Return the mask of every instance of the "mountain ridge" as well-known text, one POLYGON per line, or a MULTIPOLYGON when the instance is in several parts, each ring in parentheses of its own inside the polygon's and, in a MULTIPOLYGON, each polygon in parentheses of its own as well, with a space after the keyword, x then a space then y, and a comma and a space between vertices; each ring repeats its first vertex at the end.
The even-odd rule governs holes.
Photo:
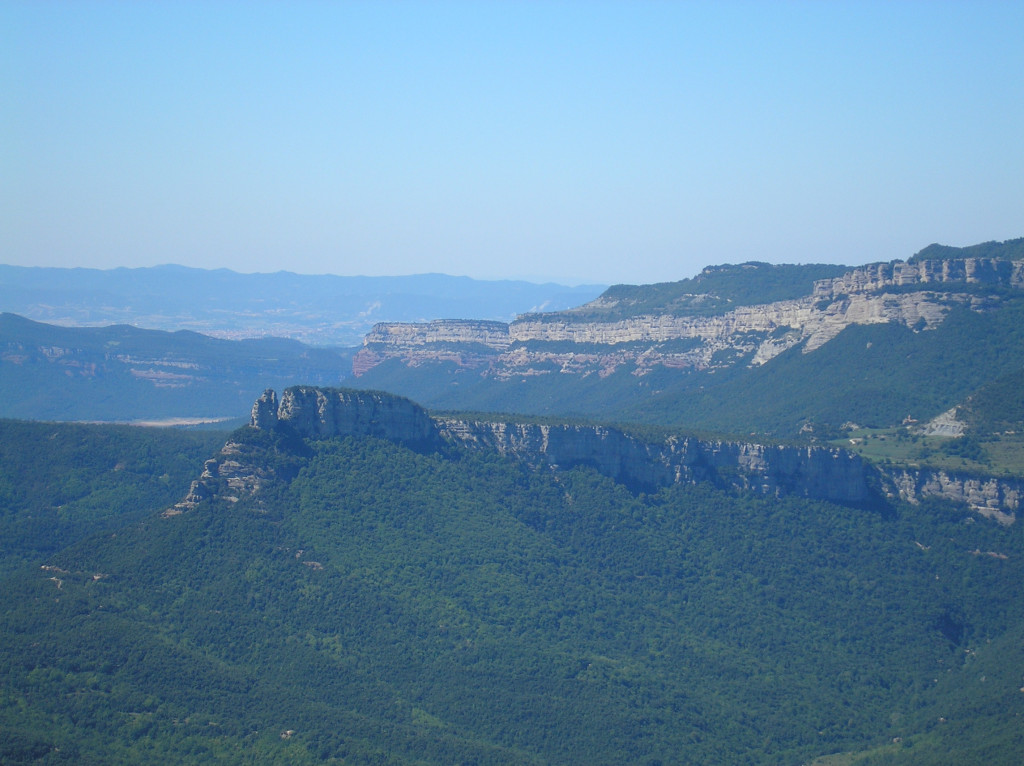
MULTIPOLYGON (((642 287, 625 290, 634 309, 622 313, 616 286, 591 303, 570 311, 523 315, 503 328, 490 323, 485 329, 470 321, 424 324, 380 323, 367 334, 353 361, 355 384, 410 396, 429 407, 588 417, 670 423, 681 427, 730 432, 745 428, 791 437, 805 427, 838 428, 844 421, 867 421, 876 426, 895 425, 908 416, 929 419, 957 405, 973 390, 1023 367, 1017 317, 1024 302, 1024 259, 953 257, 870 264, 812 281, 807 273, 761 264, 708 268, 715 276, 739 281, 732 289, 726 281, 722 293, 745 297, 730 304, 719 296, 688 293, 694 281, 652 286, 657 300, 645 303, 642 287), (875 376, 860 386, 861 394, 880 387, 879 400, 892 403, 872 417, 859 407, 837 417, 829 412, 859 398, 836 391, 830 402, 817 403, 818 391, 810 388, 777 399, 739 425, 729 422, 728 410, 736 399, 758 394, 758 381, 792 368, 806 368, 816 377, 827 378, 833 363, 824 361, 841 347, 854 376, 884 350, 902 348, 911 360, 907 375, 918 365, 925 386, 905 386, 875 376), (803 296, 767 303, 753 302, 754 275, 768 275, 785 282, 787 272, 802 286, 803 296), (944 356, 963 357, 938 377, 932 369, 944 356), (672 309, 682 294, 688 304, 672 309), (963 384, 951 385, 950 375, 962 378, 963 384), (942 348, 956 343, 953 355, 942 348)), ((838 379, 824 389, 842 387, 838 379)))
POLYGON ((338 350, 314 347, 286 338, 219 339, 188 330, 170 332, 119 325, 104 327, 64 327, 45 324, 4 312, 0 316, 0 416, 47 420, 94 420, 117 421, 176 417, 236 419, 272 379, 279 386, 301 381, 334 385, 348 375, 350 356, 338 350))
MULTIPOLYGON (((822 445, 768 445, 750 441, 722 440, 671 435, 661 440, 643 439, 611 426, 530 423, 429 414, 422 407, 403 397, 365 390, 296 386, 286 389, 280 397, 270 388, 253 404, 249 432, 284 433, 287 440, 376 437, 425 452, 444 452, 452 446, 491 453, 559 471, 585 465, 639 493, 680 484, 707 483, 719 488, 777 497, 789 495, 855 506, 881 507, 896 498, 916 504, 927 498, 947 499, 1006 526, 1013 524, 1024 497, 1024 479, 939 470, 872 465, 848 450, 822 445)), ((188 495, 169 512, 179 513, 226 492, 234 501, 256 494, 265 483, 297 472, 304 449, 300 444, 274 452, 285 462, 275 468, 261 463, 267 453, 246 435, 229 440, 218 456, 208 461, 201 478, 194 481, 188 495)))
MULTIPOLYGON (((927 287, 960 283, 1004 286, 1016 290, 1024 286, 1024 261, 972 258, 877 264, 852 269, 835 278, 815 280, 809 294, 801 298, 740 306, 718 314, 641 314, 602 321, 589 317, 593 307, 617 306, 619 302, 602 296, 576 310, 539 315, 527 314, 506 325, 504 334, 499 323, 488 323, 485 331, 473 320, 429 323, 378 323, 366 336, 356 364, 361 374, 386 359, 402 355, 411 362, 414 348, 436 343, 478 343, 502 351, 534 342, 563 342, 612 346, 630 343, 655 343, 691 339, 701 340, 701 351, 660 355, 657 363, 665 366, 704 369, 714 366, 714 354, 729 348, 754 353, 752 365, 762 364, 794 345, 804 342, 805 353, 819 348, 851 324, 898 323, 918 330, 935 328, 944 318, 952 303, 961 303, 978 312, 987 304, 981 296, 930 292, 927 287), (758 345, 737 341, 739 335, 768 334, 758 345), (885 288, 911 286, 923 288, 913 293, 887 294, 885 288)), ((500 357, 494 364, 514 368, 524 365, 500 357)))

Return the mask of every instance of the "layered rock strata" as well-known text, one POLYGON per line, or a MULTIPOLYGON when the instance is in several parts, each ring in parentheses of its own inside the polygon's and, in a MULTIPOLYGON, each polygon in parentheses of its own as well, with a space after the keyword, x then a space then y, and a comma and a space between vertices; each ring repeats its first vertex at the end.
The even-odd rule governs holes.
POLYGON ((921 469, 917 470, 891 469, 885 473, 885 478, 891 488, 890 492, 909 502, 916 503, 927 497, 935 497, 965 505, 978 514, 995 520, 1004 525, 1012 524, 1024 498, 1024 481, 1014 478, 970 475, 938 470, 921 469))
POLYGON ((364 339, 364 344, 407 345, 421 345, 431 343, 477 343, 498 350, 506 349, 510 343, 508 323, 498 321, 465 320, 436 320, 423 323, 377 323, 364 339))
POLYGON ((981 312, 998 299, 939 287, 955 284, 981 284, 1019 289, 1024 286, 1024 261, 971 258, 876 264, 856 269, 842 276, 816 282, 811 294, 800 299, 740 307, 715 315, 642 314, 606 321, 584 319, 588 308, 605 308, 600 298, 578 310, 550 315, 527 315, 510 324, 451 320, 427 323, 380 323, 368 334, 352 365, 357 377, 390 358, 412 367, 431 362, 448 362, 498 379, 556 372, 606 375, 624 365, 633 365, 638 376, 656 366, 700 370, 731 366, 739 358, 754 367, 801 343, 804 354, 815 351, 851 325, 895 323, 920 331, 936 328, 956 304, 981 312))
POLYGON ((788 447, 672 436, 663 441, 647 442, 610 427, 532 424, 438 418, 435 422, 442 437, 454 443, 489 450, 534 463, 544 463, 558 470, 582 465, 591 467, 604 475, 632 487, 649 490, 681 483, 711 482, 718 487, 740 489, 766 495, 794 495, 849 504, 866 503, 871 497, 863 463, 859 457, 843 450, 820 447, 788 447))
POLYGON ((957 283, 999 285, 1015 288, 1024 287, 1024 261, 1015 261, 986 258, 928 260, 871 264, 854 270, 838 278, 816 281, 813 293, 816 298, 830 298, 841 294, 879 290, 891 287, 899 287, 946 283, 957 283))

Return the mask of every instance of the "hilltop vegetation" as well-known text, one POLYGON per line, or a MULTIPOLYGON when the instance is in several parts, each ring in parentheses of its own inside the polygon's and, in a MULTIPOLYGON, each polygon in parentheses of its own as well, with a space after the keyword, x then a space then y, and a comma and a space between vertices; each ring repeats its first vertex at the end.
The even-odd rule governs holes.
POLYGON ((695 277, 672 282, 643 285, 616 285, 609 288, 596 300, 572 310, 528 315, 524 318, 555 321, 571 318, 577 321, 611 321, 641 314, 665 314, 677 316, 699 316, 720 314, 738 307, 799 298, 810 293, 816 280, 839 276, 850 267, 831 264, 776 265, 758 262, 748 262, 743 264, 706 267, 695 277))
POLYGON ((955 247, 937 244, 931 244, 912 256, 909 261, 913 263, 925 260, 939 260, 965 258, 989 258, 1005 260, 1024 260, 1024 237, 1001 242, 997 241, 991 241, 967 247, 955 247))

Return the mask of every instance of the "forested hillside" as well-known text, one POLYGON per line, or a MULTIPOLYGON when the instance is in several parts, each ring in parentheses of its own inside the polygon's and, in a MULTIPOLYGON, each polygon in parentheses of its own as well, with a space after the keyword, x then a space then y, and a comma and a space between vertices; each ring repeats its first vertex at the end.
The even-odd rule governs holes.
POLYGON ((827 431, 848 422, 880 427, 898 424, 908 417, 925 421, 964 401, 967 397, 999 380, 1011 380, 1024 366, 1024 295, 1002 304, 999 311, 979 313, 963 309, 952 310, 942 324, 930 332, 917 332, 888 323, 848 327, 831 342, 808 355, 795 348, 772 360, 771 364, 749 368, 739 366, 730 374, 718 374, 714 385, 698 379, 687 380, 661 375, 652 385, 660 389, 646 400, 639 398, 626 407, 625 420, 684 423, 691 427, 737 432, 747 429, 794 436, 804 426, 827 431))
POLYGON ((60 416, 149 414, 243 416, 252 407, 252 425, 228 434, 0 420, 0 764, 74 764, 718 764, 848 766, 958 763, 1017 764, 1024 749, 1024 532, 1019 521, 1023 470, 1024 268, 1014 242, 980 244, 974 256, 932 245, 918 258, 833 274, 830 267, 721 266, 679 283, 613 290, 582 311, 523 318, 520 323, 456 321, 377 327, 363 351, 360 384, 411 394, 444 413, 381 391, 335 389, 341 353, 278 340, 235 342, 131 328, 53 328, 4 314, 0 394, 60 416))
POLYGON ((0 576, 8 574, 27 562, 38 562, 69 545, 91 535, 139 521, 180 498, 211 452, 223 443, 224 433, 212 431, 153 430, 134 427, 22 422, 0 419, 0 576))
POLYGON ((297 442, 283 433, 244 429, 231 437, 270 467, 292 467, 235 502, 210 498, 184 513, 147 516, 8 574, 0 590, 1 760, 6 763, 580 763, 793 764, 844 751, 847 763, 1019 762, 1024 598, 1020 589, 1024 546, 1019 525, 1002 526, 939 503, 853 508, 794 498, 778 499, 685 484, 637 494, 586 467, 555 472, 481 451, 412 449, 368 436, 297 442))
POLYGON ((263 338, 234 341, 214 338, 189 331, 166 332, 123 325, 104 327, 63 327, 35 322, 6 312, 0 315, 0 417, 35 419, 125 421, 161 419, 230 419, 245 411, 266 385, 304 383, 335 384, 350 373, 351 354, 342 350, 310 347, 297 341, 280 338, 263 338))

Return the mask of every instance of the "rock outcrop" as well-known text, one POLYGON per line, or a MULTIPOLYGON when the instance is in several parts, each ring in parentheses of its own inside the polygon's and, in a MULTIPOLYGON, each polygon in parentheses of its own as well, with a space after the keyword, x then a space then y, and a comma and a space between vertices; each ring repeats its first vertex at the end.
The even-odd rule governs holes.
POLYGON ((965 505, 982 516, 994 519, 1004 525, 1012 524, 1024 498, 1024 480, 1014 478, 972 475, 940 470, 920 469, 914 470, 902 469, 890 469, 883 474, 890 492, 911 503, 916 503, 925 498, 934 497, 965 505))
POLYGON ((422 345, 430 343, 476 343, 497 350, 503 350, 511 344, 507 323, 498 321, 468 320, 435 320, 422 323, 407 323, 397 322, 376 324, 364 339, 364 345, 380 344, 401 346, 408 345, 422 345))
POLYGON ((279 404, 276 392, 272 389, 267 389, 255 403, 252 408, 250 425, 256 428, 263 429, 273 429, 278 424, 278 412, 279 404))
POLYGON ((838 278, 816 281, 813 294, 817 298, 831 298, 843 294, 882 290, 891 287, 922 286, 932 284, 953 283, 999 285, 1015 288, 1024 287, 1024 261, 1015 261, 987 258, 965 258, 957 259, 928 260, 871 264, 854 270, 838 278))
MULTIPOLYGON (((318 439, 352 435, 379 437, 414 447, 430 447, 436 444, 436 427, 426 411, 409 400, 385 393, 305 386, 287 388, 282 394, 275 420, 268 418, 263 420, 277 425, 284 424, 304 438, 318 439)), ((259 428, 266 427, 254 417, 251 426, 259 428)), ((268 391, 260 398, 273 401, 272 391, 268 391)))
POLYGON ((254 495, 265 485, 283 478, 287 479, 290 475, 283 476, 267 463, 264 449, 232 438, 221 449, 215 457, 205 461, 204 469, 199 479, 193 481, 185 498, 163 513, 165 517, 177 515, 191 510, 201 503, 215 497, 233 503, 254 495))

